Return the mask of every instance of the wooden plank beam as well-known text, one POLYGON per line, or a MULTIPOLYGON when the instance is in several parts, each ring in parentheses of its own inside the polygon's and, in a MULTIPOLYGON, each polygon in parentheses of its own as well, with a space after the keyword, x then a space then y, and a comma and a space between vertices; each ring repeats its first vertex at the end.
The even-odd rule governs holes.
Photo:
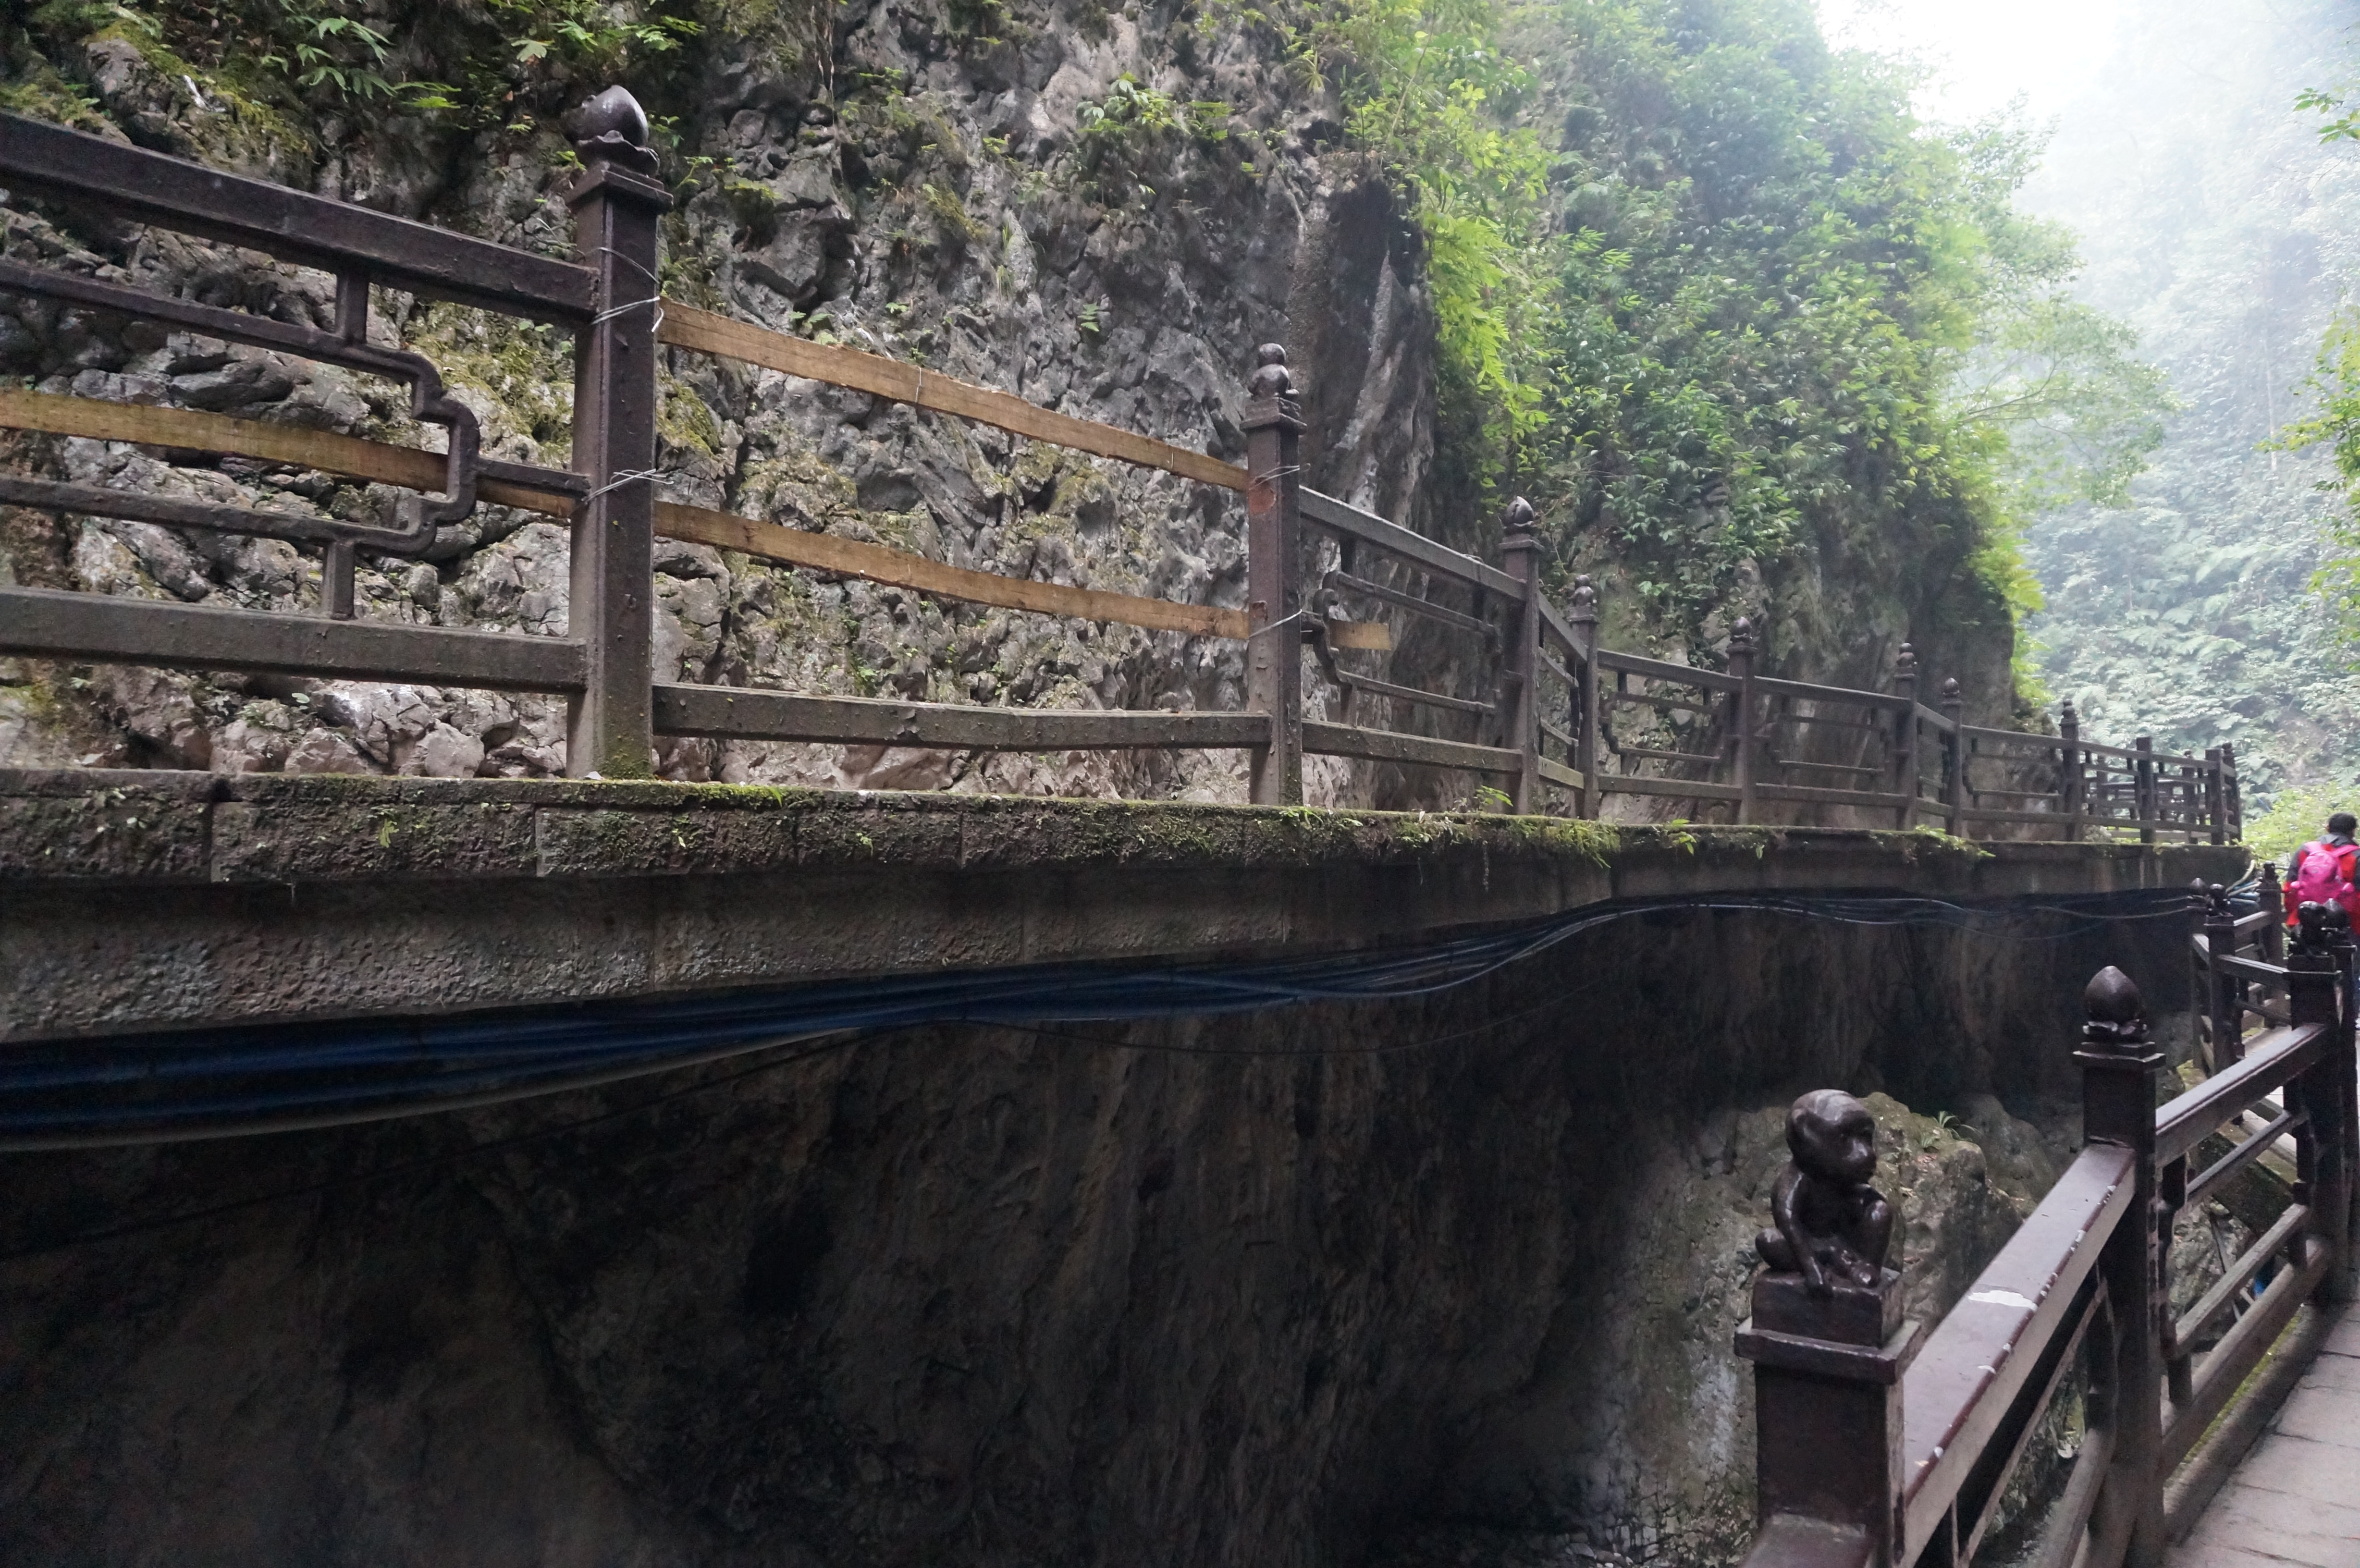
MULTIPOLYGON (((975 603, 1239 640, 1247 635, 1243 612, 1032 582, 952 567, 910 552, 791 528, 708 509, 658 502, 657 530, 665 536, 731 549, 767 559, 975 603)), ((429 491, 438 490, 444 478, 442 455, 356 438, 208 413, 0 389, 0 426, 57 434, 239 455, 429 491)), ((477 486, 484 500, 553 517, 570 517, 575 501, 562 490, 486 476, 477 486)), ((1389 639, 1355 623, 1333 623, 1329 630, 1339 647, 1377 647, 1389 639)))
POLYGON ((1742 792, 1734 786, 1705 781, 1679 780, 1606 773, 1601 770, 1597 783, 1603 793, 1643 794, 1697 800, 1736 800, 1742 792))
POLYGON ((1244 748, 1262 743, 1269 726, 1266 717, 1242 713, 1170 713, 1159 711, 1047 711, 843 697, 815 697, 739 688, 659 683, 654 690, 655 729, 661 734, 826 743, 893 745, 956 749, 1039 751, 1168 747, 1244 748))
POLYGON ((1537 760, 1537 773, 1543 780, 1567 789, 1580 789, 1586 787, 1583 776, 1579 770, 1544 756, 1537 760))
MULTIPOLYGON (((1566 650, 1568 659, 1578 662, 1584 654, 1568 624, 1546 595, 1535 588, 1544 631, 1566 650)), ((1560 671, 1562 675, 1570 681, 1570 673, 1560 671)))
POLYGON ((656 528, 665 536, 737 550, 791 564, 864 579, 966 602, 1164 630, 1242 640, 1248 635, 1245 612, 1033 582, 950 566, 912 553, 694 506, 658 503, 656 528))
POLYGON ((770 331, 667 299, 658 339, 668 345, 709 354, 986 423, 1021 436, 1168 472, 1185 478, 1241 492, 1247 486, 1245 470, 1208 456, 1115 427, 1053 412, 1012 395, 975 386, 904 362, 838 345, 823 344, 770 331))
POLYGON ((1306 754, 1351 757, 1372 760, 1495 773, 1515 773, 1522 768, 1521 751, 1343 724, 1305 720, 1303 729, 1306 754))
POLYGON ((401 681, 489 690, 558 691, 578 689, 583 682, 583 652, 579 642, 568 639, 206 607, 84 593, 0 587, 0 652, 40 658, 211 670, 238 670, 366 681, 401 681))
MULTIPOLYGON (((115 403, 94 399, 0 388, 0 426, 58 435, 224 453, 282 463, 439 494, 447 477, 444 454, 327 432, 193 410, 115 403)), ((485 501, 560 517, 571 517, 574 500, 561 490, 487 475, 478 482, 478 495, 485 501)))
POLYGON ((1899 708, 1902 704, 1899 698, 1874 692, 1756 675, 1755 685, 1758 692, 1796 697, 1815 701, 1839 702, 1874 708, 1899 708))
POLYGON ((1638 675, 1645 679, 1689 685, 1700 690, 1728 692, 1737 691, 1740 683, 1736 679, 1722 673, 1632 654, 1601 649, 1597 659, 1601 670, 1638 675))
POLYGON ((1853 790, 1825 787, 1760 783, 1754 787, 1760 800, 1851 806, 1854 805, 1890 811, 1907 804, 1909 799, 1902 794, 1879 791, 1853 790))
POLYGON ((1349 688, 1403 702, 1450 711, 1488 715, 1498 711, 1495 703, 1434 692, 1344 670, 1338 670, 1334 678, 1337 682, 1349 688))

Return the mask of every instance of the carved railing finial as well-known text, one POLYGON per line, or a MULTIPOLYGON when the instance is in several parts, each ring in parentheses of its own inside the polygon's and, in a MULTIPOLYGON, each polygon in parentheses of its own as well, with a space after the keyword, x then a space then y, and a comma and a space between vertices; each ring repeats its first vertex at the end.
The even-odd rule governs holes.
POLYGON ((1735 1334, 1735 1349, 1754 1365, 1756 1517, 1767 1545, 1773 1530, 1803 1526, 1803 1544, 1758 1546, 1747 1562, 1888 1563, 1910 1560, 1897 1551, 1903 1434, 1902 1376, 1918 1342, 1918 1325, 1905 1319, 1901 1274, 1888 1264, 1896 1211, 1871 1183, 1876 1169, 1877 1127, 1866 1105, 1841 1091, 1818 1090, 1795 1100, 1786 1125, 1792 1160, 1772 1189, 1774 1226, 1759 1233, 1755 1247, 1768 1267, 1751 1281, 1751 1314, 1735 1334))
POLYGON ((1899 646, 1895 661, 1896 677, 1914 680, 1918 672, 1918 658, 1912 643, 1905 641, 1899 646))
POLYGON ((656 171, 649 118, 634 96, 621 85, 612 86, 583 103, 568 117, 568 128, 574 138, 576 152, 585 164, 602 161, 617 164, 642 174, 656 171))
POLYGON ((2349 914, 2340 903, 2304 902, 2298 907, 2295 951, 2306 954, 2323 955, 2352 942, 2352 931, 2349 914))
POLYGON ((2144 1046, 2148 1031, 2142 999, 2135 984, 2120 968, 2108 964, 2094 975, 2084 991, 2086 1018, 2081 1034, 2085 1043, 2097 1049, 2135 1050, 2144 1046))
POLYGON ((1294 389, 1284 347, 1276 343, 1264 343, 1256 350, 1256 368, 1250 378, 1249 394, 1257 398, 1281 398, 1290 396, 1294 389))
POLYGON ((1862 1102, 1839 1090, 1818 1090, 1800 1096, 1791 1106, 1786 1128, 1791 1160, 1773 1188, 1773 1225, 1756 1236, 1756 1252, 1774 1275, 1799 1275, 1810 1297, 1826 1299, 1841 1285, 1874 1290, 1882 1285, 1895 1214, 1888 1201, 1871 1185, 1876 1166, 1875 1124, 1862 1102))
POLYGON ((1741 615, 1732 626, 1729 641, 1729 650, 1732 655, 1754 653, 1758 648, 1755 629, 1750 618, 1741 615))
POLYGON ((2201 877, 2191 885, 2200 899, 2208 924, 2232 923, 2234 918, 2228 891, 2223 884, 2207 883, 2201 877))
POLYGON ((1286 363, 1286 353, 1282 344, 1263 343, 1255 350, 1256 366, 1249 378, 1249 400, 1242 423, 1249 431, 1279 428, 1298 432, 1304 429, 1296 388, 1286 363))
POLYGON ((1503 534, 1511 537, 1532 535, 1535 526, 1535 511, 1529 500, 1521 495, 1513 498, 1504 509, 1502 521, 1503 534))
POLYGON ((1590 577, 1585 573, 1575 576, 1571 593, 1568 621, 1579 624, 1594 624, 1598 617, 1598 593, 1590 577))

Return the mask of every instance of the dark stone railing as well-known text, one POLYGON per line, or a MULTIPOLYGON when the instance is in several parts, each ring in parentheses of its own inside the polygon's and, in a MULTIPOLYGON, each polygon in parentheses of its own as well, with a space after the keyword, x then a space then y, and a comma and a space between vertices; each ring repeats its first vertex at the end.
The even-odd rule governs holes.
POLYGON ((2136 989, 2113 967, 2091 981, 2081 1044, 2085 1147, 2010 1242, 1931 1333, 1901 1318, 1899 1273, 1884 1265, 1892 1216, 1874 1188, 1874 1129, 1857 1101, 1828 1090, 1797 1100, 1788 1126, 1793 1161, 1778 1185, 1739 1354, 1755 1362, 1759 1533, 1748 1561, 1755 1568, 1894 1568, 1972 1562, 2060 1393, 2082 1388, 2087 1430, 2026 1559, 2037 1568, 2158 1568, 2316 1348, 2315 1338, 2281 1348, 2267 1376, 2252 1379, 2304 1304, 2353 1300, 2355 1145, 2353 946, 2340 910, 2306 904, 2296 950, 2274 963, 2280 910, 2236 921, 2216 886, 2201 901, 2196 953, 2206 975, 2205 1080, 2157 1107, 2165 1054, 2150 1038, 2136 989), (2173 1317, 2169 1256, 2173 1217, 2288 1138, 2293 1143, 2293 1201, 2185 1313, 2173 1317), (2282 1007, 2249 992, 2275 988, 2282 1007))

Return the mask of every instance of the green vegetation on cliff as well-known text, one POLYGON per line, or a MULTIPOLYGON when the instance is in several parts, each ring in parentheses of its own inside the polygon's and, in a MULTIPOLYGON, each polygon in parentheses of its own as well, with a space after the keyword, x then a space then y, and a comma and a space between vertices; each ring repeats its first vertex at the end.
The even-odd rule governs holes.
POLYGON ((2170 403, 2158 374, 2132 358, 2129 332, 2067 295, 2080 262, 2065 230, 2021 217, 2010 204, 2038 149, 2008 123, 1939 132, 1911 116, 1907 77, 1874 60, 1828 49, 1808 6, 1789 0, 1601 0, 1512 6, 1503 0, 1344 0, 1305 8, 1289 34, 1305 61, 1342 93, 1351 132, 1382 157, 1426 231, 1447 370, 1470 474, 1534 495, 1556 532, 1561 571, 1609 562, 1628 578, 1658 634, 1694 642, 1718 605, 1768 609, 1782 574, 1900 543, 1928 584, 1964 571, 1999 619, 2039 604, 2016 541, 2027 517, 2063 497, 2119 501, 2170 403))

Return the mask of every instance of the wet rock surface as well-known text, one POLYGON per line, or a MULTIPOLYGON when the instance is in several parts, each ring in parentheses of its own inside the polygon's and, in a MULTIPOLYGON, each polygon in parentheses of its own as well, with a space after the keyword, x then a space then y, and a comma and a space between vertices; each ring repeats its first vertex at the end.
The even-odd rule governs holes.
POLYGON ((1711 1562, 1727 1554, 1747 1516, 1750 1381, 1729 1348, 1792 1094, 1830 1083, 1872 1095, 1915 1311, 1946 1301, 2054 1165, 2079 977, 2103 956, 2160 978, 2179 958, 2166 939, 2143 963, 2124 933, 2046 943, 1696 912, 1617 921, 1471 987, 1381 1011, 1323 1006, 1222 1020, 1035 1030, 939 1029, 811 1046, 601 1091, 382 1127, 133 1151, 6 1157, 0 1164, 0 1342, 20 1346, 0 1423, 13 1478, 1 1562, 617 1563, 1711 1562))

